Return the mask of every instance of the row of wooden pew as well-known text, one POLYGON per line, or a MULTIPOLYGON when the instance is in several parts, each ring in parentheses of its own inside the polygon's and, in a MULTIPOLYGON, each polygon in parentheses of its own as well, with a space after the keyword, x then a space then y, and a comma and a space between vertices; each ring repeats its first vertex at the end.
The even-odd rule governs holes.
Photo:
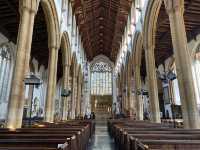
POLYGON ((125 119, 121 119, 119 120, 109 120, 108 123, 108 129, 110 134, 114 139, 117 146, 119 150, 200 150, 200 130, 196 129, 192 129, 174 128, 168 125, 156 123, 152 123, 143 121, 136 121, 125 119))
POLYGON ((72 121, 56 123, 44 123, 36 124, 29 128, 25 128, 15 129, 16 130, 1 128, 0 131, 0 150, 59 150, 86 150, 89 140, 91 137, 94 131, 95 127, 95 123, 91 120, 75 120, 77 121, 72 121))

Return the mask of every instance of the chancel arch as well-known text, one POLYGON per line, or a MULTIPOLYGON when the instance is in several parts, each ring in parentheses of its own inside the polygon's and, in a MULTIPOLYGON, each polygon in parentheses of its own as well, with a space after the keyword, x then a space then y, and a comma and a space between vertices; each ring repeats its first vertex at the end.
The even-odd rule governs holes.
POLYGON ((111 111, 112 103, 113 95, 112 97, 113 91, 112 92, 113 82, 113 64, 106 56, 102 55, 95 57, 91 63, 90 64, 91 85, 91 92, 90 90, 91 95, 92 112, 104 111, 108 113, 112 112, 111 111))

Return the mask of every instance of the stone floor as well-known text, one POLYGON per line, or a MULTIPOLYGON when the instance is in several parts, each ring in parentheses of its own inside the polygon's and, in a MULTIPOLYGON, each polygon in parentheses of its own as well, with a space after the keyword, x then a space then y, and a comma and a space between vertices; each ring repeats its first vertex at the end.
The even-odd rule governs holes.
POLYGON ((115 148, 114 141, 109 135, 107 130, 107 126, 106 123, 98 122, 96 122, 96 127, 95 134, 89 145, 89 146, 88 150, 116 150, 115 148))

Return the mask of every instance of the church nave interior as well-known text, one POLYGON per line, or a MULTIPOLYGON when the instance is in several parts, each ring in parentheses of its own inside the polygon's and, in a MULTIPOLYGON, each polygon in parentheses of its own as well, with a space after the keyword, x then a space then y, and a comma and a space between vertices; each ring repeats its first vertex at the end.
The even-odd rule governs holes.
POLYGON ((0 0, 0 150, 137 150, 200 150, 200 24, 200 0, 0 0))

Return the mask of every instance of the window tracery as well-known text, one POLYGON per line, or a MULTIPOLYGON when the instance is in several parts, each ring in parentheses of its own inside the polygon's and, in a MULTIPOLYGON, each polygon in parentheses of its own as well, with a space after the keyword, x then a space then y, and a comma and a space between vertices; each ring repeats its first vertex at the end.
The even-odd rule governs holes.
POLYGON ((112 68, 108 63, 102 62, 96 62, 91 68, 91 94, 94 95, 112 95, 112 68))

